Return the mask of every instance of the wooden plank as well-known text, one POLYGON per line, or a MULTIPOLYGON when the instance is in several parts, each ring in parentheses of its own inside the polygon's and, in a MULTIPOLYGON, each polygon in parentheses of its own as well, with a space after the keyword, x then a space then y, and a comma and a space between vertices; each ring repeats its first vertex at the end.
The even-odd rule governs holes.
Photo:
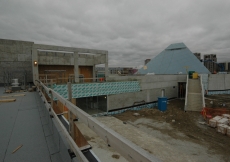
POLYGON ((74 122, 74 132, 75 136, 74 134, 74 140, 78 147, 81 148, 82 147, 83 148, 89 145, 89 144, 81 132, 78 128, 74 122))
POLYGON ((16 99, 0 99, 0 102, 12 102, 16 101, 16 99))
MULTIPOLYGON (((84 78, 93 78, 93 66, 79 66, 80 72, 79 74, 83 74, 84 76, 84 78)), ((84 79, 84 82, 93 82, 93 80, 89 79, 84 79)))
MULTIPOLYGON (((63 112, 61 108, 54 102, 53 103, 53 110, 54 110, 56 114, 62 114, 63 112)), ((51 100, 51 102, 52 102, 52 101, 51 100)))
POLYGON ((18 95, 13 95, 1 96, 2 98, 13 97, 21 96, 25 96, 25 94, 16 94, 18 95))
POLYGON ((17 147, 12 153, 13 154, 14 153, 22 147, 24 145, 21 145, 17 147))
POLYGON ((78 147, 75 142, 69 134, 66 129, 57 116, 55 112, 51 109, 51 111, 54 117, 54 119, 58 124, 61 129, 61 131, 66 139, 71 148, 71 149, 75 154, 77 157, 79 161, 84 162, 88 162, 88 161, 81 151, 78 147))
POLYGON ((61 103, 58 99, 57 103, 57 107, 58 105, 59 109, 61 112, 62 114, 64 112, 64 108, 62 102, 61 103))
POLYGON ((12 90, 8 89, 9 90, 5 90, 5 93, 12 93, 12 90))

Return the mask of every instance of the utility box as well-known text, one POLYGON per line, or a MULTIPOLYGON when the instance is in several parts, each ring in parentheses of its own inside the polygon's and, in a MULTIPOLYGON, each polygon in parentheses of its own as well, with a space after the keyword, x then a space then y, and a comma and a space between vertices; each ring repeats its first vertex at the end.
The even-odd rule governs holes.
POLYGON ((193 77, 191 78, 195 79, 198 79, 198 73, 194 72, 192 75, 193 77))
POLYGON ((158 109, 161 111, 166 111, 167 109, 167 98, 165 97, 158 97, 158 109))
POLYGON ((193 73, 195 73, 195 71, 190 71, 188 72, 189 78, 190 79, 194 78, 193 77, 193 73))

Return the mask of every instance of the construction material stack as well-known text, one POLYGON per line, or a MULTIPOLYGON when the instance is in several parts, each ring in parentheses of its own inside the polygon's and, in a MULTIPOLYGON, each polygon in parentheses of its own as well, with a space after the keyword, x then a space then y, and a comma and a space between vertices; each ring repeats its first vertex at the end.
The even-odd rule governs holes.
POLYGON ((219 132, 230 137, 230 114, 224 114, 221 116, 215 116, 214 118, 210 119, 208 123, 209 125, 210 126, 214 128, 217 128, 217 132, 219 132))

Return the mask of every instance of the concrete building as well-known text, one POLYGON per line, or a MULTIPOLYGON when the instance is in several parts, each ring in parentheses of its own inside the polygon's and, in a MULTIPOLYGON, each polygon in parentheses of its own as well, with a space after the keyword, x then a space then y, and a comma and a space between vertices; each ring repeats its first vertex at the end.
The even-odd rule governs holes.
POLYGON ((217 59, 216 54, 205 54, 203 57, 204 66, 212 73, 216 72, 218 67, 217 63, 217 59))
POLYGON ((219 62, 218 65, 217 71, 220 72, 229 72, 229 67, 230 63, 228 62, 219 62))
MULTIPOLYGON (((73 81, 77 83, 79 82, 79 78, 88 78, 83 80, 86 82, 92 82, 95 78, 95 66, 99 64, 104 64, 106 69, 108 69, 108 51, 103 50, 99 50, 79 48, 68 47, 47 45, 37 44, 31 42, 12 40, 0 39, 0 69, 4 69, 0 71, 0 84, 2 85, 12 81, 12 79, 17 78, 19 79, 19 82, 23 82, 24 75, 26 72, 26 82, 34 82, 39 79, 45 82, 61 83, 65 83, 68 81, 73 81)), ((105 76, 106 78, 108 75, 108 70, 104 70, 106 71, 105 76)))
MULTIPOLYGON (((134 73, 133 71, 135 70, 134 68, 130 67, 111 67, 107 68, 109 69, 109 74, 113 75, 114 74, 119 74, 130 75, 134 73)), ((96 67, 96 73, 103 73, 105 72, 105 68, 103 67, 96 67)))
POLYGON ((32 61, 32 48, 34 43, 33 42, 23 41, 16 41, 12 40, 0 39, 0 85, 2 85, 7 82, 11 82, 11 79, 18 78, 21 82, 24 78, 25 75, 26 77, 26 81, 29 82, 33 82, 32 61))

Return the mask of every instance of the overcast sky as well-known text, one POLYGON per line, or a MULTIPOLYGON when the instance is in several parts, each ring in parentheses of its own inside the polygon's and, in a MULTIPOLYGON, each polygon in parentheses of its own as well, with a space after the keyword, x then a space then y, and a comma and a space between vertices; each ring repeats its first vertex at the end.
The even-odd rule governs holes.
POLYGON ((217 54, 218 62, 227 60, 230 61, 230 0, 90 0, 14 0, 0 0, 0 38, 8 39, 32 41, 36 43, 84 48, 109 50, 109 66, 126 66, 139 67, 144 64, 144 60, 149 58, 152 59, 169 45, 173 43, 184 42, 189 49, 193 52, 199 52, 203 54, 217 54))

